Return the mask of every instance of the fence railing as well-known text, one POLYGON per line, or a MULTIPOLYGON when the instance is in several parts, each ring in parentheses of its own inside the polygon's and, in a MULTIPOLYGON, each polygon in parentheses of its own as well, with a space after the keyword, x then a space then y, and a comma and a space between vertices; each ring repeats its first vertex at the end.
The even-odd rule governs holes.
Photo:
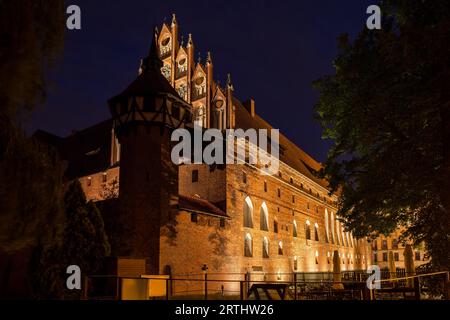
MULTIPOLYGON (((420 280, 429 277, 439 277, 442 281, 444 296, 441 298, 448 299, 449 283, 449 272, 444 272, 416 275, 408 275, 404 272, 396 273, 382 272, 380 280, 375 281, 381 284, 381 290, 370 290, 365 283, 369 275, 364 271, 349 271, 341 273, 339 280, 334 279, 334 274, 330 272, 290 273, 204 273, 169 276, 165 278, 148 276, 143 277, 91 276, 86 278, 85 285, 85 299, 111 299, 120 300, 130 298, 130 290, 145 291, 142 295, 145 299, 211 299, 220 300, 237 299, 244 300, 265 297, 269 299, 316 300, 362 300, 383 299, 384 296, 392 298, 395 294, 402 295, 405 299, 410 292, 416 299, 420 299, 420 294, 427 291, 426 282, 420 280), (153 296, 149 294, 145 296, 149 291, 149 280, 163 287, 162 294, 153 296), (335 283, 343 284, 341 288, 336 289, 335 283)), ((132 299, 138 296, 132 291, 132 299)))

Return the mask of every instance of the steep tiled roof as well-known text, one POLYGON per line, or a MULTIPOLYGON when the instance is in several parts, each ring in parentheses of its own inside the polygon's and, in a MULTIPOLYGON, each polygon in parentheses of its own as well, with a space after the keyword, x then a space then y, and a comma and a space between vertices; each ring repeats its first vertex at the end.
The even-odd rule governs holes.
POLYGON ((209 214, 221 217, 228 218, 229 216, 223 211, 213 204, 207 200, 199 198, 185 196, 183 195, 179 195, 179 208, 183 210, 201 214, 209 214))
MULTIPOLYGON (((312 171, 321 169, 321 164, 315 160, 286 137, 282 134, 280 129, 280 134, 279 139, 280 149, 283 149, 283 152, 280 152, 280 160, 307 177, 319 184, 323 187, 327 188, 328 184, 325 180, 321 180, 314 175, 312 171)), ((236 113, 236 128, 240 128, 246 130, 250 128, 259 129, 265 129, 269 130, 274 128, 262 118, 256 114, 253 117, 237 98, 233 98, 233 103, 236 107, 235 111, 236 113)))
POLYGON ((64 138, 61 138, 41 130, 37 131, 33 136, 40 141, 52 145, 57 149, 62 159, 68 161, 68 166, 66 174, 70 178, 80 177, 100 172, 106 169, 110 166, 111 148, 112 120, 107 120, 93 126, 74 133, 64 138))

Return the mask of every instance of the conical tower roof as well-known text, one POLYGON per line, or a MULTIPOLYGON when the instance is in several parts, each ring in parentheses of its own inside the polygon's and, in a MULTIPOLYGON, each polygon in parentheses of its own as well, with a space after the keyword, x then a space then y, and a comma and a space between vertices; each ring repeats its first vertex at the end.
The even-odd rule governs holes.
POLYGON ((176 91, 162 74, 161 72, 161 68, 163 64, 158 54, 157 47, 157 30, 155 29, 151 46, 148 57, 144 58, 141 63, 141 73, 123 92, 107 101, 111 107, 120 99, 132 96, 164 95, 165 94, 170 95, 177 99, 182 100, 176 91))

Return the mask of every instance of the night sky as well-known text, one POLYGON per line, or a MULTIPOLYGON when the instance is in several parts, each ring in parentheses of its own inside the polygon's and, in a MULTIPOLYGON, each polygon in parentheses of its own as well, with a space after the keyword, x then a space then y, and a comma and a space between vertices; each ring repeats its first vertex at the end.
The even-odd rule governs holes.
POLYGON ((88 0, 72 0, 65 3, 79 5, 82 12, 82 30, 67 32, 64 55, 57 67, 50 76, 52 84, 45 106, 33 114, 26 124, 27 131, 31 133, 37 129, 43 129, 64 137, 74 130, 79 130, 109 118, 106 100, 121 92, 137 75, 140 58, 145 56, 150 46, 153 25, 161 26, 164 19, 170 25, 172 12, 176 13, 181 33, 187 41, 187 34, 192 32, 196 53, 200 52, 203 62, 207 51, 211 51, 216 79, 224 85, 227 73, 231 73, 236 95, 242 102, 253 96, 256 102, 256 112, 319 161, 324 161, 329 144, 321 139, 321 130, 313 114, 313 107, 318 95, 310 83, 322 76, 333 72, 332 62, 336 54, 336 40, 339 34, 348 33, 353 37, 364 27, 367 16, 366 8, 377 0, 358 0, 270 1, 210 1, 88 0))

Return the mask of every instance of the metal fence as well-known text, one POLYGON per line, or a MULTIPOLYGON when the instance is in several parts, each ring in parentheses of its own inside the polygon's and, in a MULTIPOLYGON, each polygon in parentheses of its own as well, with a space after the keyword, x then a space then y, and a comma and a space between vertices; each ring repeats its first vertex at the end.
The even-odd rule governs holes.
MULTIPOLYGON (((302 300, 353 300, 390 299, 407 299, 409 295, 416 299, 420 299, 422 293, 427 292, 427 278, 434 277, 442 286, 444 294, 441 298, 448 298, 448 272, 443 272, 427 274, 409 275, 403 270, 393 273, 383 270, 379 282, 382 288, 378 290, 370 290, 365 283, 369 275, 363 270, 341 272, 337 280, 332 272, 273 273, 254 272, 244 273, 205 273, 172 275, 164 279, 158 278, 152 279, 165 283, 164 295, 152 297, 152 299, 203 299, 226 300, 238 299, 242 300, 251 299, 279 299, 302 300), (337 283, 341 284, 340 288, 335 288, 337 283)), ((108 276, 91 276, 86 279, 85 286, 85 299, 113 299, 120 300, 124 298, 124 282, 128 284, 130 279, 136 282, 136 287, 145 287, 147 281, 152 280, 151 276, 145 278, 108 276)))

